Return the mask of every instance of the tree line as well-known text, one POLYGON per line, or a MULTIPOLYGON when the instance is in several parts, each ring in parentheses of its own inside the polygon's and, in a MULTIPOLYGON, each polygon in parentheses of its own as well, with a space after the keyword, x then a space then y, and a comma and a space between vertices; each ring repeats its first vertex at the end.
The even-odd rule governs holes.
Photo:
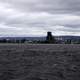
POLYGON ((25 39, 18 40, 16 39, 11 39, 13 40, 7 39, 2 39, 1 41, 0 39, 0 43, 23 43, 27 40, 25 39))

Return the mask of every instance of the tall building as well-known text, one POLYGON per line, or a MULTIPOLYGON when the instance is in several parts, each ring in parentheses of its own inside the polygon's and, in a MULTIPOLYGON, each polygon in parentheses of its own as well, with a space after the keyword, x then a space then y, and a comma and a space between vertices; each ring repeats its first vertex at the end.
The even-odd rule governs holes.
POLYGON ((49 43, 55 43, 55 40, 53 36, 52 37, 52 32, 47 32, 46 42, 47 41, 49 43))

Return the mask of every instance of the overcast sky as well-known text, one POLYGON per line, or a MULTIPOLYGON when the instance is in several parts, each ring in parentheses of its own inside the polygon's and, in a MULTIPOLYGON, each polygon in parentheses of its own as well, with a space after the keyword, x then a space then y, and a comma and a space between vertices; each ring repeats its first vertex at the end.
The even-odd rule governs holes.
POLYGON ((53 35, 76 35, 80 36, 80 0, 0 0, 0 36, 45 36, 47 31, 49 31, 53 32, 53 35))

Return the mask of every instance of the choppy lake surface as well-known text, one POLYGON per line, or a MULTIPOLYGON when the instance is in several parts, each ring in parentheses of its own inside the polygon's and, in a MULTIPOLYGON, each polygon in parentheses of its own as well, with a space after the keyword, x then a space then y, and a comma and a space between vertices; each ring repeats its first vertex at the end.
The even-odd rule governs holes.
POLYGON ((0 80, 80 80, 80 45, 76 44, 0 44, 0 80))

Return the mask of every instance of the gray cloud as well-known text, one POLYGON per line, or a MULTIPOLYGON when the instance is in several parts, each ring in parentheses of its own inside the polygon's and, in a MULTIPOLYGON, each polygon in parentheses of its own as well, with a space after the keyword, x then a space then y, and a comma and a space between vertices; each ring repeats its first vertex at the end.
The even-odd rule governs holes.
POLYGON ((3 2, 9 3, 14 7, 17 9, 24 11, 29 11, 33 12, 31 11, 36 12, 44 12, 57 13, 79 13, 80 11, 80 0, 73 0, 75 1, 71 0, 65 0, 67 1, 63 0, 55 0, 57 1, 51 0, 0 0, 3 2))
POLYGON ((80 0, 65 0, 67 1, 63 0, 0 0, 0 34, 4 36, 6 35, 9 36, 13 35, 13 36, 17 35, 18 36, 22 35, 27 36, 37 36, 46 35, 47 30, 48 31, 52 31, 54 34, 55 35, 66 35, 64 34, 73 35, 80 35, 80 26, 79 28, 80 24, 80 0))

